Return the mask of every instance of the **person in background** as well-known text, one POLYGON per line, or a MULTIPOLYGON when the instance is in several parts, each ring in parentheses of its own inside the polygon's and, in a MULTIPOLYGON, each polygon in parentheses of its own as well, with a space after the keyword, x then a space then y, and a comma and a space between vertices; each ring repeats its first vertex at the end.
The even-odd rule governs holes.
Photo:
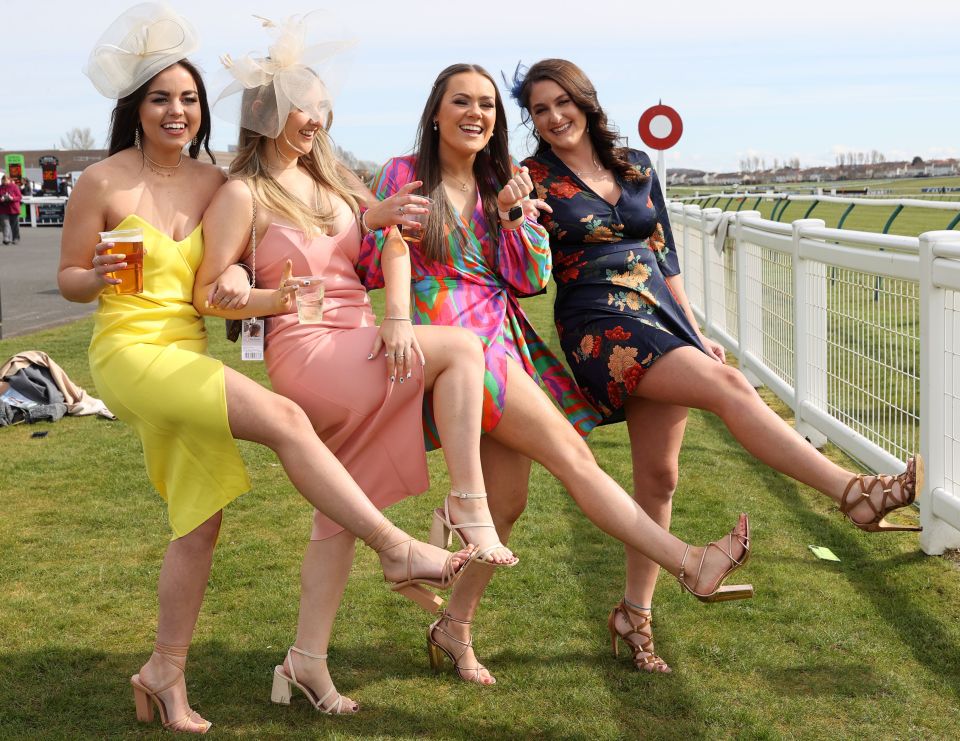
POLYGON ((17 244, 20 239, 20 231, 19 222, 22 198, 21 190, 9 175, 5 173, 0 178, 0 219, 2 223, 3 244, 17 244))

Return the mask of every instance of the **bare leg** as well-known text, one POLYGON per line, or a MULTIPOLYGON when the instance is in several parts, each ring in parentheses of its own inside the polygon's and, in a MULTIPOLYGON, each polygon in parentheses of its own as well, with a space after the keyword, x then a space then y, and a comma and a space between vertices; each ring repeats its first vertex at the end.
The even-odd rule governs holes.
MULTIPOLYGON (((662 404, 658 402, 633 397, 627 400, 626 411, 627 428, 630 438, 635 499, 655 523, 669 531, 672 509, 672 500, 678 478, 678 458, 686 424, 688 411, 686 407, 662 404)), ((650 615, 659 566, 634 549, 626 546, 626 580, 625 599, 630 607, 641 615, 650 615)), ((669 671, 669 666, 656 660, 652 645, 647 644, 650 651, 639 653, 637 665, 648 671, 669 671)), ((617 611, 615 627, 622 636, 632 627, 623 611, 617 611)), ((649 626, 644 632, 652 634, 649 626)))
MULTIPOLYGON (((169 646, 186 647, 190 645, 210 574, 213 553, 217 540, 223 512, 219 512, 188 534, 169 543, 159 577, 158 594, 159 607, 157 635, 157 643, 169 646)), ((139 672, 141 681, 149 688, 162 687, 177 678, 178 672, 169 661, 154 653, 139 672)), ((174 721, 190 714, 185 683, 182 679, 158 695, 166 708, 168 717, 174 721)))
MULTIPOLYGON (((342 531, 331 538, 308 542, 302 567, 300 608, 295 646, 312 654, 327 655, 330 635, 349 575, 355 552, 355 537, 346 531, 342 531)), ((323 696, 333 684, 326 661, 312 659, 292 652, 284 662, 286 673, 290 676, 290 662, 298 680, 312 689, 317 698, 323 696)), ((358 706, 349 697, 342 697, 341 709, 344 714, 355 712, 358 706)), ((324 704, 329 707, 334 704, 331 699, 324 704)))
MULTIPOLYGON (((671 351, 657 361, 644 376, 635 391, 635 395, 669 404, 700 408, 717 414, 732 433, 748 452, 774 469, 816 489, 837 502, 841 500, 843 491, 854 474, 833 463, 808 443, 766 405, 739 370, 716 362, 691 346, 671 351)), ((873 513, 865 502, 852 509, 851 516, 856 522, 870 521, 873 513)), ((881 494, 878 487, 875 494, 878 500, 881 494)))
MULTIPOLYGON (((272 449, 278 456, 290 480, 300 493, 317 509, 357 537, 367 538, 384 519, 383 514, 371 503, 335 457, 318 438, 304 412, 290 400, 269 391, 259 384, 229 368, 225 368, 226 391, 229 423, 234 437, 260 443, 272 449)), ((439 578, 449 555, 445 550, 414 541, 412 571, 421 577, 439 578)), ((407 554, 405 548, 392 548, 379 554, 385 577, 392 581, 400 581, 407 574, 407 554)), ((458 569, 470 557, 466 550, 454 555, 453 567, 458 569)), ((409 537, 396 528, 396 534, 390 537, 398 541, 409 537)))
MULTIPOLYGON (((481 439, 480 450, 492 518, 504 543, 508 541, 514 524, 526 508, 531 460, 507 448, 486 434, 481 439)), ((444 622, 443 629, 462 644, 450 640, 439 631, 434 632, 434 640, 456 655, 471 638, 470 624, 473 620, 482 595, 493 574, 493 569, 474 566, 465 573, 454 588, 445 613, 456 619, 444 622)), ((492 684, 496 681, 492 674, 478 662, 472 647, 468 647, 457 662, 462 670, 460 677, 483 684, 492 684)))
MULTIPOLYGON (((656 562, 675 576, 679 575, 687 545, 657 525, 616 482, 600 469, 585 442, 529 376, 513 360, 508 360, 507 406, 500 422, 490 435, 506 446, 539 462, 561 481, 585 515, 602 530, 656 562)), ((727 570, 730 562, 716 555, 716 549, 707 549, 703 575, 706 583, 712 586, 727 570)), ((686 564, 699 564, 703 549, 690 547, 686 564)), ((739 552, 733 555, 739 559, 743 554, 739 552)))
MULTIPOLYGON (((458 492, 481 493, 486 491, 479 453, 481 432, 484 360, 481 342, 474 334, 464 329, 441 326, 417 326, 415 330, 422 350, 428 361, 424 369, 426 389, 433 391, 435 418, 443 445, 442 449, 453 489, 458 492)), ((448 504, 452 522, 492 522, 487 499, 461 499, 450 496, 448 504)), ((483 551, 497 544, 505 535, 492 528, 463 528, 465 538, 483 551)), ((497 563, 514 563, 516 559, 507 547, 499 547, 489 551, 483 560, 497 563)))

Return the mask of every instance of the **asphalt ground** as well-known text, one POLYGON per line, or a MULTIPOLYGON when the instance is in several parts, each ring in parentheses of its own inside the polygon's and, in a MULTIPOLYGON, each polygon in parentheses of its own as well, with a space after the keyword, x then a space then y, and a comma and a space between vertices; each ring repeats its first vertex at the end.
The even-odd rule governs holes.
POLYGON ((56 277, 59 259, 61 228, 47 226, 34 228, 21 226, 21 239, 18 245, 0 245, 0 336, 8 338, 59 325, 87 316, 95 310, 97 303, 81 304, 68 302, 59 294, 56 277))

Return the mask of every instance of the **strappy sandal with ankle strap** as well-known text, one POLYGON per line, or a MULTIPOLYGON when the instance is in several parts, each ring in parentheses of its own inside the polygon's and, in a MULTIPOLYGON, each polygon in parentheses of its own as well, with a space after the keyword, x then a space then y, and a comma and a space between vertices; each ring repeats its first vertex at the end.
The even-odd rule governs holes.
POLYGON ((608 628, 610 635, 613 654, 615 658, 619 657, 618 637, 632 650, 634 666, 639 670, 651 673, 672 673, 669 665, 655 653, 652 632, 652 613, 638 610, 627 604, 626 599, 621 599, 620 603, 612 609, 608 619, 608 628), (630 627, 622 633, 617 627, 616 622, 618 615, 622 615, 630 627), (634 622, 634 616, 638 617, 640 621, 634 622))
POLYGON ((443 599, 438 595, 430 591, 426 587, 442 590, 450 589, 462 575, 465 569, 475 558, 474 551, 458 569, 452 564, 456 554, 450 554, 442 566, 440 579, 416 576, 413 572, 414 545, 415 539, 409 536, 398 542, 390 543, 393 529, 397 529, 385 518, 363 542, 380 555, 394 548, 406 547, 406 577, 395 582, 384 576, 385 581, 393 585, 391 589, 412 600, 429 613, 437 613, 443 605, 443 599))
POLYGON ((462 667, 459 663, 460 659, 473 647, 472 635, 469 641, 465 642, 457 638, 443 628, 442 624, 447 621, 469 626, 472 622, 458 619, 451 616, 444 610, 438 619, 427 630, 427 648, 431 668, 436 672, 442 671, 443 667, 444 656, 450 660, 454 669, 461 680, 485 686, 496 683, 495 678, 492 682, 486 683, 481 680, 481 672, 487 669, 483 665, 478 663, 476 667, 462 667), (455 657, 452 651, 438 643, 434 638, 434 632, 439 632, 451 641, 459 645, 460 649, 455 657))
POLYGON ((170 718, 165 704, 159 695, 179 682, 184 681, 184 668, 189 647, 170 646, 157 643, 153 652, 177 669, 178 673, 174 678, 158 689, 145 686, 138 673, 129 678, 134 692, 137 720, 143 723, 151 723, 154 719, 154 706, 159 712, 162 728, 175 732, 205 734, 213 724, 204 719, 195 711, 191 709, 182 717, 175 719, 170 718))
POLYGON ((283 664, 275 666, 271 696, 272 703, 290 705, 293 687, 299 689, 316 710, 328 715, 350 715, 356 713, 359 709, 358 703, 353 703, 353 708, 349 709, 343 696, 339 694, 332 682, 329 689, 319 698, 312 688, 298 681, 293 665, 292 653, 296 653, 310 659, 326 661, 329 654, 314 654, 293 646, 287 652, 287 662, 289 666, 289 675, 285 670, 283 664))
POLYGON ((726 547, 722 547, 716 542, 709 543, 703 550, 696 577, 692 585, 688 584, 685 563, 691 547, 686 546, 677 578, 682 588, 703 602, 713 602, 751 598, 755 595, 752 585, 723 585, 724 580, 734 571, 748 561, 750 553, 749 521, 746 514, 740 514, 740 520, 745 526, 742 535, 736 532, 736 528, 725 536, 726 547), (729 560, 730 564, 717 581, 714 590, 708 593, 702 593, 697 591, 706 558, 711 548, 716 549, 729 560), (742 557, 738 559, 732 555, 735 541, 744 549, 742 557))
MULTIPOLYGON (((468 543, 462 531, 467 528, 492 528, 496 533, 496 528, 492 521, 479 522, 453 523, 449 511, 449 497, 454 497, 462 500, 477 499, 487 499, 487 493, 473 493, 451 490, 444 502, 443 508, 434 509, 434 518, 431 528, 429 542, 433 545, 447 549, 451 545, 452 534, 456 534, 464 548, 468 543)), ((478 562, 497 567, 501 566, 512 567, 518 563, 519 559, 504 545, 498 539, 496 543, 478 551, 476 558, 478 562), (508 550, 513 557, 514 561, 501 563, 489 559, 490 553, 499 548, 508 550)))
POLYGON ((840 506, 841 513, 848 517, 855 526, 867 532, 891 532, 898 531, 917 532, 922 530, 922 526, 912 525, 897 525, 887 522, 885 517, 892 511, 912 504, 923 487, 924 479, 924 462, 922 457, 918 454, 908 459, 905 471, 897 476, 885 475, 867 476, 858 473, 850 480, 842 495, 840 506), (867 522, 856 522, 851 516, 851 511, 864 502, 874 514, 873 519, 867 522), (870 497, 877 486, 882 487, 882 495, 878 507, 870 497), (899 496, 894 498, 893 489, 894 484, 899 484, 899 496))

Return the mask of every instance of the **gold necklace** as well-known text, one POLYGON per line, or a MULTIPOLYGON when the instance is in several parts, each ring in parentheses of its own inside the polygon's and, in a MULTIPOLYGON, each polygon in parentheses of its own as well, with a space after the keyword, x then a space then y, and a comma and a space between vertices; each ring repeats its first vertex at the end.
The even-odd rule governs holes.
POLYGON ((165 165, 158 163, 150 158, 142 149, 141 152, 142 155, 148 164, 149 169, 156 174, 163 177, 170 177, 175 174, 175 170, 181 166, 183 157, 182 150, 180 154, 178 161, 176 165, 165 165), (163 171, 168 169, 168 172, 163 171))
POLYGON ((463 181, 449 173, 445 171, 442 171, 442 175, 444 174, 455 180, 459 185, 459 190, 464 193, 468 192, 469 188, 468 181, 463 181))
POLYGON ((610 178, 605 174, 602 176, 597 175, 597 173, 603 173, 604 169, 602 165, 594 157, 592 161, 594 169, 588 172, 577 170, 574 171, 577 176, 582 179, 589 177, 597 180, 604 181, 610 178))

